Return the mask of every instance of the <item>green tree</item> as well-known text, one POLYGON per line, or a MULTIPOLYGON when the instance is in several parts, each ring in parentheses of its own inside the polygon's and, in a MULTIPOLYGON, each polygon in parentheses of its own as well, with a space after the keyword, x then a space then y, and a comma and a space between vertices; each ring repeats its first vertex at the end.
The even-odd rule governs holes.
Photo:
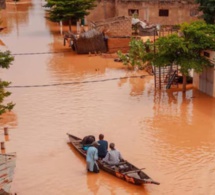
MULTIPOLYGON (((134 53, 134 56, 130 55, 127 59, 130 63, 136 63, 135 59, 141 59, 143 63, 148 60, 152 62, 156 66, 161 67, 168 66, 172 64, 176 64, 180 66, 180 71, 183 76, 183 91, 186 92, 186 78, 192 68, 197 72, 201 72, 205 67, 211 65, 210 61, 202 55, 201 56, 201 51, 209 49, 215 49, 215 25, 206 24, 205 22, 201 21, 197 21, 189 24, 185 23, 181 25, 181 37, 177 34, 173 34, 168 36, 158 38, 153 45, 150 45, 150 52, 144 52, 144 47, 142 48, 142 52, 138 52, 134 53), (156 48, 156 52, 152 52, 154 47, 156 48)), ((130 51, 136 51, 137 49, 136 45, 131 45, 130 51)), ((123 60, 125 64, 125 56, 122 54, 118 56, 123 60)))
POLYGON ((201 54, 202 50, 215 49, 215 26, 206 23, 202 21, 196 21, 189 23, 183 23, 181 26, 181 30, 182 36, 178 36, 178 34, 174 34, 166 37, 160 37, 155 43, 158 51, 152 56, 152 62, 157 66, 166 66, 170 64, 178 64, 180 67, 180 71, 183 76, 183 91, 186 92, 186 79, 192 69, 196 72, 202 72, 205 66, 211 66, 211 62, 201 54))
POLYGON ((46 11, 49 13, 49 14, 47 18, 52 21, 54 22, 65 21, 69 21, 69 29, 71 32, 71 26, 72 20, 76 20, 82 19, 91 12, 88 11, 91 10, 96 6, 96 0, 46 0, 47 2, 45 6, 46 7, 51 8, 46 11))
POLYGON ((211 24, 215 24, 215 0, 196 0, 197 4, 198 2, 200 6, 199 5, 199 10, 203 12, 203 16, 202 16, 206 23, 211 24))
POLYGON ((144 62, 147 62, 149 58, 148 55, 145 55, 149 52, 150 48, 150 42, 148 41, 147 40, 145 44, 141 39, 132 38, 129 44, 129 48, 130 48, 128 53, 126 54, 124 54, 120 51, 117 52, 117 53, 119 57, 122 61, 124 65, 128 66, 128 68, 133 68, 136 66, 138 66, 140 68, 145 68, 143 67, 147 64, 144 62))
POLYGON ((188 42, 187 42, 184 37, 180 37, 175 34, 174 34, 167 37, 163 37, 159 38, 156 42, 156 46, 158 51, 154 54, 151 60, 152 60, 153 64, 159 67, 167 66, 170 65, 175 64, 179 65, 179 70, 182 74, 183 78, 183 90, 185 93, 186 89, 186 79, 189 74, 190 70, 194 69, 197 72, 201 72, 205 66, 206 66, 210 65, 210 61, 208 60, 194 49, 195 45, 191 46, 193 44, 188 42))
MULTIPOLYGON (((4 88, 8 87, 10 84, 10 82, 0 80, 0 115, 6 112, 6 111, 10 111, 14 106, 14 105, 16 105, 11 102, 7 103, 8 104, 3 104, 3 103, 5 99, 5 97, 11 96, 10 95, 11 93, 4 88)), ((0 52, 0 67, 3 68, 8 69, 10 67, 11 63, 14 59, 11 55, 9 51, 5 51, 7 52, 0 52)))

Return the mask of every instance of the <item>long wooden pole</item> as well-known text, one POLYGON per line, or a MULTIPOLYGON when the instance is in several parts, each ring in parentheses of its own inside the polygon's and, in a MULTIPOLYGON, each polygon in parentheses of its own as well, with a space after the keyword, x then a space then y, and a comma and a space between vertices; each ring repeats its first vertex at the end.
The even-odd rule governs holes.
POLYGON ((123 174, 131 173, 138 172, 146 168, 142 168, 140 169, 139 169, 131 171, 123 172, 123 174))

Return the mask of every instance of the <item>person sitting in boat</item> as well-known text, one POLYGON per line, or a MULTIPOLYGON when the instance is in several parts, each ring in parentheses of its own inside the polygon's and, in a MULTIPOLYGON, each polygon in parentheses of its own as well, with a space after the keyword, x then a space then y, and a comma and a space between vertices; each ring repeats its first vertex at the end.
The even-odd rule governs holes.
POLYGON ((87 135, 89 136, 86 136, 82 139, 81 144, 83 145, 83 149, 86 151, 89 147, 95 140, 95 136, 91 135, 87 135))
POLYGON ((99 169, 98 165, 96 161, 98 160, 98 151, 97 147, 99 146, 99 143, 95 141, 94 141, 88 149, 87 152, 86 158, 87 166, 87 170, 90 172, 99 173, 99 169))
POLYGON ((104 136, 105 135, 101 134, 99 136, 99 141, 97 142, 101 145, 98 146, 98 157, 102 159, 103 158, 106 156, 108 149, 108 143, 105 139, 104 141, 104 136))
POLYGON ((88 145, 92 144, 95 140, 95 136, 91 135, 87 135, 89 136, 86 136, 83 138, 81 143, 84 145, 88 145))
POLYGON ((104 162, 110 165, 115 165, 119 164, 120 161, 123 160, 123 159, 120 152, 119 151, 115 149, 115 145, 114 143, 110 143, 109 148, 110 146, 110 151, 106 154, 105 158, 103 158, 102 162, 104 162))

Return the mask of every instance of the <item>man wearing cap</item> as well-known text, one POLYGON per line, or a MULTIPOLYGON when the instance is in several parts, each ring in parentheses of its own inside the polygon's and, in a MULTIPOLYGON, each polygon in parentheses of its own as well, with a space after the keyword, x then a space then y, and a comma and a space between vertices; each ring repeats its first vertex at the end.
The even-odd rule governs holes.
POLYGON ((88 148, 86 157, 87 165, 87 170, 90 172, 99 173, 99 168, 97 163, 96 160, 98 160, 98 151, 97 147, 99 146, 99 143, 95 141, 94 141, 89 148, 88 148))
POLYGON ((110 165, 116 165, 121 161, 119 160, 123 160, 121 154, 118 150, 115 149, 115 145, 114 143, 110 143, 109 147, 110 147, 111 150, 110 150, 102 161, 105 162, 110 165))

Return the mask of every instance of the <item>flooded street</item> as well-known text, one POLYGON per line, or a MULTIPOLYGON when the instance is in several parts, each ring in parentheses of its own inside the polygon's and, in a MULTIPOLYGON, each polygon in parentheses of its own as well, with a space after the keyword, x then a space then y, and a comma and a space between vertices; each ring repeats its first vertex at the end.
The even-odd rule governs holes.
MULTIPOLYGON (((83 195, 87 194, 124 195, 215 195, 215 189, 215 98, 210 97, 194 89, 189 89, 184 95, 179 91, 174 90, 166 91, 158 91, 154 89, 154 81, 152 76, 146 76, 142 78, 122 78, 131 76, 146 75, 146 73, 139 71, 130 71, 126 69, 119 63, 110 58, 98 55, 76 55, 68 46, 63 46, 63 37, 60 33, 59 25, 45 20, 44 2, 39 0, 32 0, 16 4, 12 2, 7 4, 7 10, 2 11, 2 26, 8 27, 1 32, 1 51, 10 50, 16 59, 9 70, 0 70, 1 79, 13 82, 8 90, 13 93, 7 100, 16 103, 13 112, 5 114, 0 121, 1 129, 6 125, 9 129, 9 139, 5 144, 7 152, 16 152, 17 158, 15 172, 11 192, 21 195, 83 195), (119 179, 102 171, 98 174, 87 174, 85 170, 86 165, 85 161, 68 143, 67 132, 80 137, 93 133, 97 138, 100 133, 105 134, 105 139, 116 144, 116 148, 121 151, 123 157, 140 168, 147 168, 143 170, 153 179, 161 183, 159 186, 155 185, 135 186, 119 179)), ((65 31, 69 29, 65 27, 65 31)))

